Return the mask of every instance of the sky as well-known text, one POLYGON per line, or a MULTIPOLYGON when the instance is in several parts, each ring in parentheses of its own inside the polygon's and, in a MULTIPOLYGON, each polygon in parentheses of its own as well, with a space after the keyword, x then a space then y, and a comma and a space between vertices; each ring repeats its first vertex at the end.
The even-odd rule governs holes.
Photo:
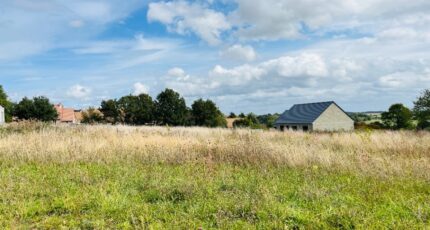
POLYGON ((410 107, 422 91, 430 86, 430 1, 426 0, 195 0, 152 1, 144 0, 0 0, 0 81, 12 100, 17 101, 24 97, 46 96, 54 103, 62 103, 68 107, 83 108, 100 105, 102 100, 133 94, 147 93, 154 98, 165 88, 172 88, 185 97, 188 107, 198 98, 210 99, 216 102, 223 112, 253 112, 259 114, 282 112, 297 103, 335 101, 347 111, 365 111, 386 110, 392 103, 403 103, 410 107))

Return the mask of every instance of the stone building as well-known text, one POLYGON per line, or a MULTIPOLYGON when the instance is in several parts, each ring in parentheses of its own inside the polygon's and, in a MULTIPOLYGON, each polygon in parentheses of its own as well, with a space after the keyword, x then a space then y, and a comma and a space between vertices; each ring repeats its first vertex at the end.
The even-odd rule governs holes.
POLYGON ((333 101, 323 102, 303 104, 297 104, 292 107, 281 115, 275 123, 275 128, 281 131, 291 130, 296 131, 350 131, 354 130, 354 122, 344 110, 333 101))

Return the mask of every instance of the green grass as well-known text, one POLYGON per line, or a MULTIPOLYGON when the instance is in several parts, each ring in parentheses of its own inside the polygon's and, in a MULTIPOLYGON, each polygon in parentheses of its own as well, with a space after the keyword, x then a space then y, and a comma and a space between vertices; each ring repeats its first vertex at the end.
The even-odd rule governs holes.
POLYGON ((163 229, 168 228, 191 229, 203 228, 246 229, 252 228, 277 229, 295 229, 299 228, 312 229, 330 228, 347 229, 383 229, 388 228, 405 229, 430 228, 430 183, 423 179, 389 176, 379 177, 333 171, 322 169, 316 166, 307 168, 273 167, 262 168, 221 164, 151 164, 134 162, 102 163, 51 163, 9 162, 1 161, 0 166, 0 228, 80 228, 84 229, 119 228, 144 228, 163 229))

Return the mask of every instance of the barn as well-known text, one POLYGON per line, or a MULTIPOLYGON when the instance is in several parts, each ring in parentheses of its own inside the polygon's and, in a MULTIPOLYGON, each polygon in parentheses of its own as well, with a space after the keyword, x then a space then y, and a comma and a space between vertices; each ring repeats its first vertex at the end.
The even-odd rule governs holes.
POLYGON ((277 130, 284 131, 288 130, 297 131, 350 131, 354 130, 354 122, 344 110, 333 101, 324 102, 301 104, 297 104, 291 107, 290 109, 285 111, 276 121, 274 126, 277 130))
POLYGON ((1 105, 0 108, 0 124, 4 124, 5 122, 5 112, 3 107, 1 105))

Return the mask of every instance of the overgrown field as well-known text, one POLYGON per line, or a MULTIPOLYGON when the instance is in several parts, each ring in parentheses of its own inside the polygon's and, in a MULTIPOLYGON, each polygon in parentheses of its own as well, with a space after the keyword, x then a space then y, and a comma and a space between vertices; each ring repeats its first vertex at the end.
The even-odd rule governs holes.
POLYGON ((308 133, 286 133, 252 130, 229 130, 223 129, 107 126, 54 126, 39 124, 20 124, 0 128, 0 228, 100 228, 196 229, 200 227, 204 229, 218 228, 229 229, 290 229, 301 228, 308 229, 335 228, 382 229, 386 228, 403 229, 421 229, 430 228, 430 133, 404 132, 365 132, 328 134, 308 133))

